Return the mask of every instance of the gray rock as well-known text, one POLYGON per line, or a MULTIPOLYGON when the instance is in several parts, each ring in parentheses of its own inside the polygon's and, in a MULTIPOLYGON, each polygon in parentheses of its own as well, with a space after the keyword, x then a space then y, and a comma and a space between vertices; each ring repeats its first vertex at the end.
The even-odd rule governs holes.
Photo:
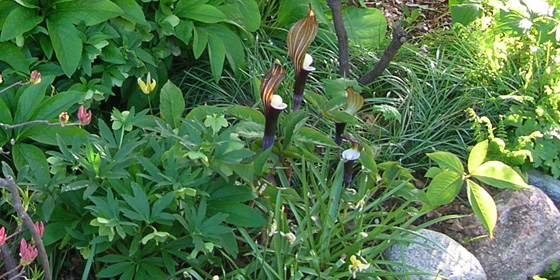
POLYGON ((528 171, 528 183, 540 189, 550 197, 557 207, 560 207, 560 181, 550 176, 546 175, 541 172, 536 170, 528 171))
MULTIPOLYGON (((498 211, 498 221, 494 231, 494 237, 491 241, 488 237, 478 239, 464 245, 467 249, 475 255, 482 265, 489 279, 521 279, 525 280, 543 272, 544 268, 552 261, 560 258, 560 213, 548 196, 536 187, 524 190, 515 190, 507 189, 494 196, 498 211)), ((478 220, 473 217, 468 217, 461 221, 465 228, 465 234, 471 238, 482 236, 488 234, 478 220)))
POLYGON ((449 237, 441 233, 425 229, 416 232, 422 236, 414 236, 410 239, 411 243, 406 244, 398 243, 390 247, 384 254, 386 259, 406 265, 396 266, 392 266, 394 271, 420 274, 423 272, 430 275, 409 276, 411 280, 423 280, 446 279, 457 280, 461 279, 466 280, 478 280, 487 279, 484 271, 479 261, 461 245, 449 237))

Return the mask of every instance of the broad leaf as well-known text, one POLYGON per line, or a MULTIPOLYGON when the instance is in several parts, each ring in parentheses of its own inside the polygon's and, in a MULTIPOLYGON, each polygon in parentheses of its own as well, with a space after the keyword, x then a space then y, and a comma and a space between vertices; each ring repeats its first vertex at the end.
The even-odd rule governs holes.
POLYGON ((45 97, 45 92, 48 86, 50 86, 54 79, 53 76, 42 77, 42 82, 37 85, 31 85, 26 88, 19 98, 14 118, 15 123, 20 123, 29 121, 34 112, 38 109, 42 101, 45 97))
POLYGON ((242 120, 255 122, 260 124, 264 124, 265 120, 264 116, 261 112, 249 107, 245 106, 232 106, 225 112, 228 114, 233 116, 238 119, 242 120))
MULTIPOLYGON (((225 46, 224 52, 228 62, 232 70, 237 74, 239 73, 239 70, 245 68, 246 63, 245 58, 245 54, 243 44, 239 36, 231 30, 226 27, 222 25, 216 24, 206 26, 205 30, 208 32, 209 36, 212 34, 221 41, 221 43, 225 46)), ((210 38, 208 38, 209 42, 207 42, 211 45, 210 38)), ((211 47, 209 44, 209 48, 211 47)), ((223 65, 223 58, 222 63, 223 65)))
POLYGON ((50 177, 47 160, 42 150, 37 147, 33 145, 23 143, 19 143, 13 146, 12 152, 14 164, 17 170, 21 170, 25 165, 28 165, 33 175, 37 179, 37 183, 42 184, 47 184, 50 179, 50 177))
POLYGON ((284 136, 283 143, 283 150, 286 150, 291 143, 292 138, 293 134, 299 130, 305 123, 307 116, 306 112, 302 111, 297 111, 286 116, 282 122, 281 121, 282 132, 284 136))
POLYGON ((483 10, 482 6, 479 1, 459 0, 449 0, 449 8, 451 13, 452 23, 459 23, 465 26, 469 25, 472 22, 479 18, 483 15, 483 10))
POLYGON ((181 118, 185 109, 185 102, 183 98, 183 95, 180 89, 169 80, 161 89, 160 100, 160 107, 161 113, 167 122, 174 128, 179 127, 181 118))
POLYGON ((255 0, 226 0, 225 5, 218 7, 228 18, 249 32, 253 32, 257 30, 260 26, 261 20, 260 14, 259 7, 255 0))
POLYGON ((67 91, 65 92, 59 93, 43 101, 38 107, 36 114, 31 118, 41 120, 49 120, 58 117, 59 114, 68 110, 71 106, 79 103, 83 99, 84 95, 82 92, 76 91, 67 91))
POLYGON ((43 17, 38 15, 37 14, 37 10, 33 9, 30 9, 20 6, 10 12, 1 30, 0 41, 7 41, 22 35, 23 33, 28 31, 32 29, 36 26, 43 21, 43 17))
POLYGON ((113 0, 122 10, 125 13, 120 16, 134 23, 141 24, 147 24, 146 17, 143 11, 141 6, 134 0, 113 0))
POLYGON ((468 162, 468 169, 469 173, 471 173, 479 167, 481 166, 484 161, 485 160, 488 148, 488 141, 486 140, 484 141, 479 143, 473 147, 469 155, 468 162))
POLYGON ((461 188, 463 182, 461 174, 451 171, 447 170, 440 173, 433 178, 431 182, 428 186, 426 196, 428 200, 429 205, 433 208, 450 203, 455 199, 461 188))
POLYGON ((235 128, 235 132, 240 135, 239 136, 250 139, 263 137, 264 127, 264 125, 260 123, 257 123, 249 121, 245 121, 238 124, 235 128))
POLYGON ((56 17, 47 18, 47 27, 56 56, 65 74, 70 77, 77 69, 80 63, 81 55, 82 57, 83 44, 81 39, 81 34, 71 22, 62 18, 56 17))
POLYGON ((315 129, 307 127, 302 127, 295 136, 299 141, 312 143, 327 146, 334 147, 338 147, 338 145, 329 137, 315 129))
POLYGON ((497 209, 494 201, 490 194, 483 188, 471 180, 467 180, 467 189, 468 199, 475 214, 489 233, 490 239, 492 239, 493 235, 493 231, 495 226, 497 222, 497 209))
POLYGON ((114 3, 109 0, 89 0, 87 1, 69 1, 57 4, 54 13, 50 14, 47 20, 63 19, 62 21, 71 24, 77 24, 83 21, 88 27, 106 21, 110 19, 124 14, 124 12, 114 3))
POLYGON ((28 64, 23 54, 19 48, 13 44, 9 42, 0 42, 0 61, 3 61, 9 64, 13 68, 18 71, 26 73, 30 73, 28 64))
POLYGON ((381 11, 375 8, 361 8, 354 6, 344 6, 342 10, 345 27, 348 33, 348 38, 351 43, 367 49, 375 49, 385 39, 387 28, 387 21, 381 11))
POLYGON ((235 226, 244 227, 258 227, 267 224, 267 221, 259 211, 244 204, 236 203, 228 203, 226 204, 217 205, 213 204, 208 206, 209 211, 225 213, 229 215, 225 221, 235 226))
POLYGON ((521 176, 514 170, 509 166, 501 162, 497 161, 490 161, 483 164, 471 173, 472 177, 477 179, 486 184, 499 188, 505 188, 520 189, 529 188, 529 187, 521 176))
POLYGON ((205 23, 217 23, 223 21, 227 19, 226 15, 217 8, 211 5, 207 4, 200 4, 198 5, 193 5, 186 8, 180 10, 177 14, 178 17, 186 18, 205 23))
POLYGON ((427 155, 430 159, 434 161, 443 169, 448 169, 457 173, 462 174, 464 170, 463 166, 461 162, 458 157, 451 153, 447 152, 435 152, 433 153, 428 153, 427 155))
POLYGON ((225 56, 226 48, 223 42, 213 33, 209 33, 208 38, 208 51, 210 66, 214 79, 216 83, 220 80, 223 70, 225 60, 225 56))

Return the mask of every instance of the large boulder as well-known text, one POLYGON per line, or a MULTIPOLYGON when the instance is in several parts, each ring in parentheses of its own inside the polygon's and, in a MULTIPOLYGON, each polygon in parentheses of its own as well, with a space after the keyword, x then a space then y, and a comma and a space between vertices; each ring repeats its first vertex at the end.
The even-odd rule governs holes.
POLYGON ((542 273, 544 269, 551 261, 560 259, 560 213, 549 197, 538 188, 532 188, 524 190, 515 190, 507 189, 494 196, 498 211, 498 221, 494 231, 494 237, 491 241, 488 237, 475 239, 488 234, 478 220, 473 217, 468 217, 460 223, 464 225, 464 233, 469 238, 474 238, 473 241, 464 245, 470 252, 474 254, 481 263, 489 279, 521 279, 526 280, 534 275, 542 273))
POLYGON ((548 175, 546 175, 541 172, 537 170, 533 170, 528 172, 528 180, 529 184, 539 188, 550 197, 557 207, 560 206, 560 181, 548 175))
POLYGON ((482 280, 487 279, 484 271, 479 261, 461 245, 449 237, 441 233, 431 230, 423 229, 416 232, 420 235, 409 236, 409 242, 405 243, 398 243, 393 245, 386 251, 384 255, 386 259, 402 265, 393 265, 392 269, 398 272, 404 272, 420 275, 410 276, 410 280, 423 280, 446 279, 457 280, 461 279, 466 280, 482 280))

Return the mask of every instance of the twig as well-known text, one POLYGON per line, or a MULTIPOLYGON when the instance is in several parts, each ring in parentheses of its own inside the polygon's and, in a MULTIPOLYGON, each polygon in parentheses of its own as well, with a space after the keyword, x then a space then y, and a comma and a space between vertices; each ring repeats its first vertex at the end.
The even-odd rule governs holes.
POLYGON ((9 188, 13 201, 13 207, 16 212, 23 222, 28 229, 34 241, 39 253, 39 257, 41 261, 45 277, 44 280, 51 280, 52 278, 50 270, 50 267, 46 251, 41 238, 30 217, 23 207, 21 199, 19 195, 18 188, 15 183, 11 176, 6 176, 6 178, 0 181, 0 186, 5 186, 9 188))
POLYGON ((332 12, 333 22, 338 42, 339 56, 339 74, 344 77, 350 77, 349 64, 349 59, 348 36, 344 24, 342 13, 342 7, 341 0, 328 0, 327 2, 332 12))
POLYGON ((4 261, 4 265, 7 271, 7 272, 1 275, 0 274, 0 279, 4 279, 4 278, 7 274, 9 278, 12 278, 18 276, 15 272, 18 267, 15 262, 15 261, 12 256, 12 252, 7 244, 4 244, 0 246, 1 253, 3 257, 4 261))
POLYGON ((406 40, 407 33, 402 28, 399 22, 393 24, 393 37, 391 42, 383 54, 381 58, 374 68, 374 69, 364 75, 358 79, 358 83, 362 85, 368 84, 375 80, 377 77, 381 75, 400 48, 406 40))
POLYGON ((20 86, 27 85, 30 83, 28 82, 23 82, 19 81, 15 83, 10 85, 5 88, 1 90, 0 89, 0 94, 1 94, 10 89, 16 86, 20 86))
POLYGON ((33 120, 35 121, 31 121, 12 125, 1 123, 0 122, 0 127, 6 129, 13 129, 29 125, 38 124, 44 124, 50 126, 79 126, 82 124, 80 123, 72 123, 62 124, 59 122, 52 123, 46 120, 33 120))

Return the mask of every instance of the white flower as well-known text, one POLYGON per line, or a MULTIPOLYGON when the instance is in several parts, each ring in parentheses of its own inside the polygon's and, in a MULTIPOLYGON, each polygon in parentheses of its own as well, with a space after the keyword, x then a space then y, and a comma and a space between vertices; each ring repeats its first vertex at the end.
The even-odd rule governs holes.
POLYGON ((270 229, 269 236, 272 236, 277 233, 277 222, 274 218, 272 225, 271 224, 270 229))
POLYGON ((290 244, 293 244, 296 240, 296 236, 292 232, 286 233, 280 232, 281 236, 285 238, 290 244))
POLYGON ((533 25, 532 21, 526 18, 523 18, 519 23, 518 27, 524 29, 524 33, 525 32, 530 29, 533 25))
POLYGON ((313 61, 313 60, 312 56, 307 53, 306 52, 303 63, 303 67, 302 68, 306 71, 311 72, 316 70, 317 69, 312 66, 311 65, 313 61))
POLYGON ((278 110, 284 110, 287 106, 287 104, 283 102, 283 100, 281 96, 274 94, 271 99, 270 106, 278 110))
POLYGON ((354 149, 348 149, 344 151, 343 150, 342 157, 345 161, 349 161, 358 159, 360 157, 360 153, 358 150, 354 149))

